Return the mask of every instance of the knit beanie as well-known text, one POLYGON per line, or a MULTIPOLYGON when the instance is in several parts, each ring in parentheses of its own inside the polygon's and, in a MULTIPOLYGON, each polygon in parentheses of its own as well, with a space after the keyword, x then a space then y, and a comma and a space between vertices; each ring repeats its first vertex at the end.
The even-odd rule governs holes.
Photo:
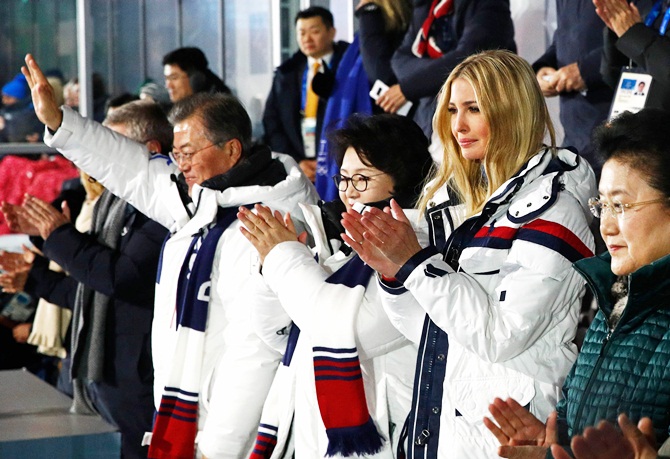
POLYGON ((22 74, 18 74, 16 77, 2 87, 2 93, 20 100, 23 100, 29 96, 29 87, 25 78, 22 74))
POLYGON ((160 104, 170 104, 169 93, 165 87, 153 82, 149 82, 140 87, 140 96, 144 94, 150 97, 154 101, 160 104))

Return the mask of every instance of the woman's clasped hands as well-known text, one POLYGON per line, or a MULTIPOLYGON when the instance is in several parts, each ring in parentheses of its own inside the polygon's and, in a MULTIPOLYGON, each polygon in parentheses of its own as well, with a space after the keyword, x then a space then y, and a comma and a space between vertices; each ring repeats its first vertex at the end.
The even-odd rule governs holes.
POLYGON ((382 211, 376 208, 368 208, 362 214, 353 209, 343 214, 342 223, 348 233, 342 235, 344 241, 354 249, 362 260, 385 277, 393 278, 401 267, 413 256, 422 249, 419 243, 415 232, 401 207, 395 200, 391 198, 390 205, 382 211))

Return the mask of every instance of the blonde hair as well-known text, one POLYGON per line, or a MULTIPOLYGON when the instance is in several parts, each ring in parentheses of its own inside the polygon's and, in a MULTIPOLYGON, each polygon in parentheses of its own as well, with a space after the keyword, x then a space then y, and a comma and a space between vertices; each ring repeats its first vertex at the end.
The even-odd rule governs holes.
POLYGON ((555 155, 555 132, 542 94, 533 71, 527 62, 509 51, 495 50, 472 55, 455 67, 442 87, 433 121, 433 126, 444 147, 443 163, 433 169, 429 180, 433 181, 419 202, 419 208, 423 211, 437 191, 448 182, 451 187, 465 204, 468 217, 479 212, 490 195, 514 174, 533 156, 542 148, 545 134, 549 135, 551 152, 555 155), (489 139, 485 149, 485 156, 481 163, 464 159, 458 144, 451 131, 451 114, 449 110, 452 82, 460 77, 472 85, 480 112, 489 125, 489 139))
POLYGON ((104 192, 105 188, 96 180, 85 172, 81 170, 79 172, 81 182, 86 192, 86 200, 93 200, 100 196, 104 192))
POLYGON ((385 20, 385 29, 388 31, 404 31, 408 28, 412 13, 412 6, 408 0, 373 0, 382 10, 385 20))
POLYGON ((53 89, 54 96, 56 101, 56 103, 59 107, 64 104, 63 87, 62 81, 57 77, 47 77, 47 80, 53 89))

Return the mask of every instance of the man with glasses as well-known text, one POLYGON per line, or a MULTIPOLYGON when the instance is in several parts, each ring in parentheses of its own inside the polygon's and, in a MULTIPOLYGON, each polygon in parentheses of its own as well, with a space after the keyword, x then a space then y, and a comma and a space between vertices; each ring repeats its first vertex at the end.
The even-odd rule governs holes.
MULTIPOLYGON (((263 403, 280 356, 264 344, 254 333, 249 304, 254 301, 251 285, 259 279, 258 257, 241 233, 236 216, 239 207, 260 202, 300 220, 299 202, 316 202, 316 192, 290 157, 271 153, 269 149, 251 145, 251 121, 238 99, 222 94, 197 94, 177 102, 169 118, 174 128, 173 160, 163 155, 151 157, 143 146, 115 135, 100 125, 55 104, 52 91, 34 59, 28 54, 23 72, 29 82, 38 118, 47 125, 46 144, 56 148, 109 189, 170 230, 170 234, 164 245, 158 270, 152 337, 155 376, 154 397, 157 413, 148 457, 193 457, 197 435, 199 452, 209 457, 238 458, 249 454, 263 403), (115 151, 114 155, 102 155, 108 151, 115 151)), ((269 293, 264 301, 277 301, 269 293)))

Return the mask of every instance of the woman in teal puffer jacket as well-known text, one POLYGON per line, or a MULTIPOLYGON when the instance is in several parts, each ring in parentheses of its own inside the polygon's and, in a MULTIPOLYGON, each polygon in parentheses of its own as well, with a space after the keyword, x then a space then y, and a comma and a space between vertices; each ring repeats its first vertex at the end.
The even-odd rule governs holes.
POLYGON ((587 334, 580 354, 563 387, 563 400, 557 405, 557 414, 549 417, 546 426, 512 400, 496 400, 491 406, 491 412, 498 425, 487 419, 487 425, 502 444, 499 452, 502 457, 553 457, 565 457, 561 447, 569 448, 571 438, 604 420, 615 423, 622 412, 635 422, 646 416, 652 420, 657 441, 668 439, 670 423, 670 133, 670 112, 646 109, 636 114, 626 113, 599 128, 594 138, 606 160, 599 186, 599 196, 588 201, 592 211, 600 220, 600 230, 608 250, 605 254, 576 262, 574 266, 594 292, 599 310, 587 334))

